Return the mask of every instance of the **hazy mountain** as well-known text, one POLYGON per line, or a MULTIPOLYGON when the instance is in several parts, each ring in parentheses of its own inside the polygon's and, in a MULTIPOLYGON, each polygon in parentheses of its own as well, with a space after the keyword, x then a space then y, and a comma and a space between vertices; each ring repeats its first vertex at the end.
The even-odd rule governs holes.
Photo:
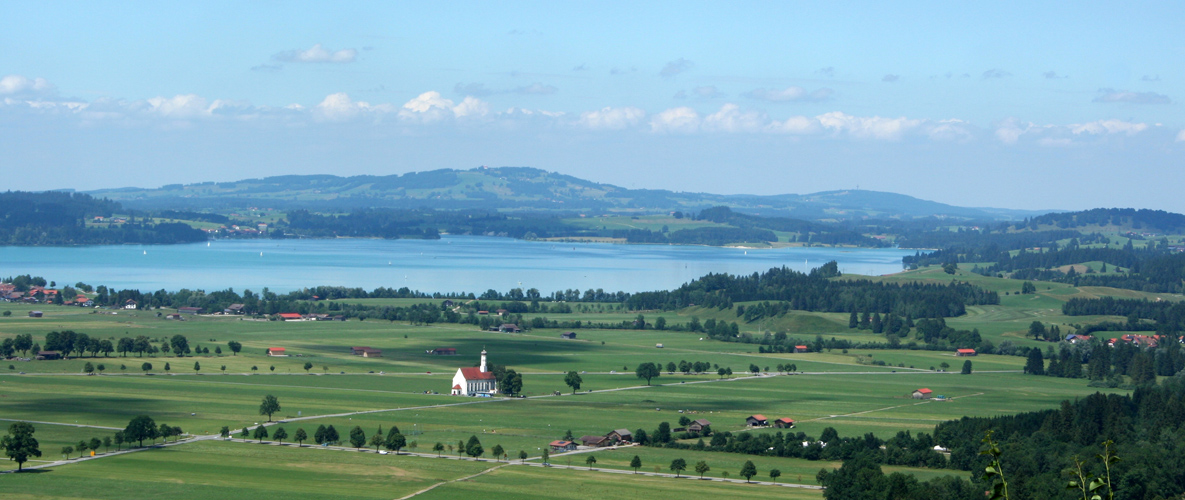
POLYGON ((118 201, 131 208, 221 209, 252 206, 346 210, 360 207, 509 209, 572 212, 609 212, 697 211, 714 206, 728 206, 739 212, 817 220, 831 219, 948 217, 962 219, 1012 220, 1047 213, 1042 211, 958 207, 893 193, 860 190, 830 191, 804 195, 791 194, 766 196, 676 192, 658 189, 630 189, 528 167, 483 168, 467 170, 446 169, 386 176, 289 175, 236 181, 169 185, 154 189, 130 188, 90 191, 92 195, 118 201))

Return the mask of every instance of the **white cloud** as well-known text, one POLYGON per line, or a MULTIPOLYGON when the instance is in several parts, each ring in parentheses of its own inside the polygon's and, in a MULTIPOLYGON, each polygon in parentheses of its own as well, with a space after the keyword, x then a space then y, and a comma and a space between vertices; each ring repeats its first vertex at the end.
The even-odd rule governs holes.
POLYGON ((1153 92, 1138 92, 1107 88, 1098 90, 1101 94, 1092 101, 1098 103, 1120 103, 1143 104, 1169 104, 1173 101, 1167 96, 1153 92))
POLYGON ((489 108, 488 104, 472 96, 468 96, 459 104, 455 104, 452 100, 442 97, 440 93, 435 91, 428 91, 406 102, 398 112, 400 118, 423 122, 433 122, 448 118, 455 118, 483 116, 489 113, 489 108))
POLYGON ((803 116, 794 116, 780 122, 775 121, 770 124, 768 128, 770 131, 798 135, 804 135, 816 133, 821 129, 821 124, 817 119, 803 116))
POLYGON ((997 128, 995 134, 998 139, 1005 144, 1015 144, 1022 135, 1033 129, 1034 124, 1028 123, 1022 125, 1015 119, 1009 118, 1003 122, 997 128))
POLYGON ((689 70, 694 66, 693 62, 684 58, 681 58, 668 62, 659 73, 660 76, 665 77, 672 77, 689 70))
POLYGON ((0 95, 32 94, 53 92, 54 86, 45 79, 40 77, 31 79, 21 75, 7 75, 0 79, 0 95))
POLYGON ((592 129, 621 129, 635 126, 645 117, 646 113, 641 109, 634 107, 628 107, 618 108, 606 107, 599 110, 585 112, 581 114, 577 124, 592 129))
POLYGON ((971 126, 969 122, 957 119, 945 119, 929 125, 927 135, 932 139, 942 141, 967 141, 973 139, 974 134, 970 128, 971 126))
POLYGON ((342 121, 351 119, 357 116, 365 110, 370 108, 369 103, 360 101, 356 102, 351 99, 346 93, 335 93, 325 97, 322 102, 315 106, 313 109, 314 114, 323 119, 331 121, 342 121))
POLYGON ((483 116, 489 113, 490 109, 489 105, 485 102, 472 96, 466 96, 461 102, 452 108, 454 115, 459 118, 474 116, 483 116))
POLYGON ((771 89, 759 88, 742 94, 745 96, 754 99, 775 102, 792 102, 796 101, 813 102, 823 101, 828 99, 833 95, 834 91, 828 88, 821 88, 809 93, 804 87, 795 86, 791 86, 784 89, 771 89))
POLYGON ((1072 124, 1068 126, 1071 132, 1076 135, 1087 134, 1095 135, 1106 134, 1119 134, 1134 135, 1148 128, 1148 125, 1144 123, 1135 123, 1112 119, 1113 120, 1101 120, 1080 124, 1072 124))
POLYGON ((650 120, 651 131, 658 132, 689 133, 697 131, 701 120, 699 115, 694 109, 687 107, 678 107, 666 110, 656 115, 650 120))
POLYGON ((739 132, 755 132, 760 131, 768 126, 769 120, 765 114, 755 111, 743 111, 735 104, 728 103, 722 106, 720 110, 704 118, 702 124, 703 131, 718 131, 734 133, 739 132))
POLYGON ((291 50, 282 52, 274 55, 272 58, 278 61, 294 63, 349 63, 355 61, 357 54, 357 50, 353 49, 345 49, 334 51, 329 49, 325 49, 321 44, 316 44, 308 50, 291 50))
POLYGON ((856 117, 837 111, 824 114, 816 117, 824 128, 837 132, 843 132, 855 137, 897 140, 905 133, 921 125, 924 121, 916 119, 908 119, 904 117, 896 118, 886 118, 877 116, 867 117, 856 117))

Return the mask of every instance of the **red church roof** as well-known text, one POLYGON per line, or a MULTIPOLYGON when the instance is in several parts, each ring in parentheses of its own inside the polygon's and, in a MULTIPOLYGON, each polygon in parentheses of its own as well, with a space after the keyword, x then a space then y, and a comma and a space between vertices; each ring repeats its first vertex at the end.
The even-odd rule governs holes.
POLYGON ((460 368, 463 377, 467 380, 494 380, 495 378, 492 372, 481 372, 479 367, 467 367, 465 368, 460 368))
POLYGON ((461 388, 462 387, 458 384, 456 385, 454 385, 453 388, 455 390, 460 390, 461 388))

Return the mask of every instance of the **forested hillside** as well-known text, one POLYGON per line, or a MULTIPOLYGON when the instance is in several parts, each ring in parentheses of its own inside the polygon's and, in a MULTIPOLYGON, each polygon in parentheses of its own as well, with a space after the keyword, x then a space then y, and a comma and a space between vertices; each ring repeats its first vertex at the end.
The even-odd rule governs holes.
POLYGON ((146 244, 179 243, 202 241, 207 238, 205 233, 182 223, 149 224, 132 221, 89 227, 86 222, 96 217, 110 218, 112 214, 122 209, 119 203, 104 199, 97 199, 86 194, 55 192, 10 192, 0 193, 0 245, 61 245, 141 243, 146 244))

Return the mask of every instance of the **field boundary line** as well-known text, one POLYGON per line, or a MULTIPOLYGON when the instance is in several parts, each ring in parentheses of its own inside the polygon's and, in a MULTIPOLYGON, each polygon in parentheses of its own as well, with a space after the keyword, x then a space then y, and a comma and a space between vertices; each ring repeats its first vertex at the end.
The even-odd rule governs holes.
POLYGON ((464 481, 483 475, 510 465, 512 464, 510 463, 499 465, 468 476, 447 481, 440 482, 421 490, 399 498, 398 500, 406 500, 430 491, 440 486, 455 482, 464 481))
POLYGON ((93 428, 109 430, 123 430, 123 428, 103 426, 82 424, 73 424, 57 422, 43 421, 37 421, 21 419, 0 418, 0 421, 19 422, 25 422, 33 424, 55 425, 82 428, 93 428))

